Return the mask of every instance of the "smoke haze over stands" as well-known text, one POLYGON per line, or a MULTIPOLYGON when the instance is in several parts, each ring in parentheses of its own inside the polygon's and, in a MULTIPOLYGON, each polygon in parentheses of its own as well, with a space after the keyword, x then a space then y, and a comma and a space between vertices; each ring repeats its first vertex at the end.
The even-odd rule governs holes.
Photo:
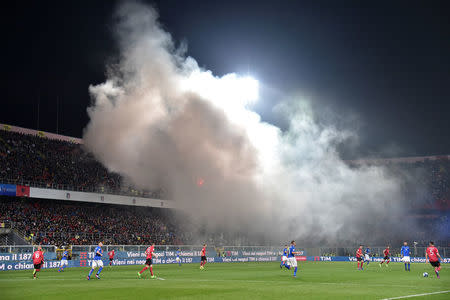
MULTIPOLYGON (((50 244, 94 244, 100 239, 112 244, 145 244, 153 241, 159 244, 181 244, 197 242, 199 238, 218 243, 258 243, 250 237, 236 237, 220 231, 213 234, 203 232, 190 223, 188 218, 181 219, 174 214, 166 213, 162 209, 66 202, 59 201, 21 200, 14 198, 1 197, 0 206, 0 222, 11 222, 25 231, 28 236, 33 235, 35 243, 50 244)), ((25 181, 47 184, 51 187, 70 185, 87 189, 98 189, 105 186, 105 192, 115 191, 120 187, 121 179, 118 174, 110 173, 81 148, 78 144, 0 130, 0 180, 10 182, 25 181)), ((388 160, 384 162, 392 171, 405 178, 403 188, 407 200, 403 216, 409 221, 413 220, 417 226, 415 231, 405 232, 402 237, 394 236, 385 233, 386 240, 372 241, 383 243, 391 238, 421 240, 432 238, 437 240, 450 241, 450 224, 448 214, 450 207, 450 161, 445 157, 438 159, 430 159, 425 158, 388 160)), ((259 237, 262 242, 265 237, 259 237)))

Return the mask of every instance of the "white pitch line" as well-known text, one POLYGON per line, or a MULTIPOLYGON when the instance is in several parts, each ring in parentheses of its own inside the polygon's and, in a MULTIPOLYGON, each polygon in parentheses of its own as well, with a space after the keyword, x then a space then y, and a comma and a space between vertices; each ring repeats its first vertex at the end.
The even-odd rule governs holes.
POLYGON ((403 296, 388 298, 381 299, 384 300, 403 299, 406 298, 418 297, 431 295, 438 294, 450 293, 450 290, 446 290, 448 291, 444 291, 432 292, 428 293, 416 294, 403 296))
MULTIPOLYGON (((171 278, 171 282, 176 281, 199 282, 236 282, 234 281, 242 282, 242 279, 191 279, 171 278)), ((85 277, 79 278, 65 278, 61 276, 47 276, 37 279, 40 281, 63 280, 72 281, 86 281, 85 277)), ((0 278, 0 282, 11 281, 30 281, 33 279, 30 277, 17 277, 15 278, 0 278)), ((352 286, 360 286, 359 284, 353 283, 324 282, 316 284, 327 285, 352 286)), ((272 282, 271 280, 245 280, 246 283, 261 283, 272 282)), ((409 285, 389 285, 392 287, 402 287, 414 289, 420 287, 409 285)), ((380 287, 384 287, 387 285, 381 284, 367 284, 367 286, 380 287)), ((137 278, 121 278, 120 281, 135 281, 137 278)), ((109 280, 115 280, 119 278, 115 277, 109 277, 104 281, 109 280)), ((155 279, 162 280, 166 280, 166 279, 159 277, 155 279)), ((95 279, 90 279, 95 281, 95 279)))

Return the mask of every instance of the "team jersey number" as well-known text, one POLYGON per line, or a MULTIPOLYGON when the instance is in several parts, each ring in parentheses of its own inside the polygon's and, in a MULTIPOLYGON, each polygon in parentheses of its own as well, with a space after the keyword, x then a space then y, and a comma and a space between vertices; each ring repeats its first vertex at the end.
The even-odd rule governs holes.
POLYGON ((36 259, 38 259, 40 255, 38 254, 40 253, 36 253, 35 256, 36 259))
POLYGON ((431 248, 429 251, 429 255, 433 256, 431 255, 433 255, 433 250, 431 248))

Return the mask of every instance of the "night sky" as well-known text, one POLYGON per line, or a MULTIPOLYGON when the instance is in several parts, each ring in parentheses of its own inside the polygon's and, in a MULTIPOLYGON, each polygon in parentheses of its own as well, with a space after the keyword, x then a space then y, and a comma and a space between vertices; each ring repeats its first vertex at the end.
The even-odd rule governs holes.
MULTIPOLYGON (((255 108, 265 120, 281 126, 272 108, 281 100, 281 95, 298 94, 311 100, 316 108, 324 108, 333 111, 343 119, 356 119, 361 143, 355 156, 380 155, 425 155, 450 154, 450 1, 322 1, 180 1, 167 0, 147 2, 155 5, 160 14, 160 21, 177 42, 188 42, 188 55, 195 58, 201 66, 213 71, 217 76, 232 72, 253 75, 263 86, 261 98, 255 108)), ((59 114, 58 131, 62 134, 80 137, 88 120, 86 109, 90 102, 87 86, 105 81, 105 66, 119 55, 113 36, 113 14, 117 1, 18 1, 3 5, 1 25, 2 41, 2 96, 0 112, 0 122, 30 128, 37 128, 39 103, 39 129, 56 133, 57 101, 59 114)))

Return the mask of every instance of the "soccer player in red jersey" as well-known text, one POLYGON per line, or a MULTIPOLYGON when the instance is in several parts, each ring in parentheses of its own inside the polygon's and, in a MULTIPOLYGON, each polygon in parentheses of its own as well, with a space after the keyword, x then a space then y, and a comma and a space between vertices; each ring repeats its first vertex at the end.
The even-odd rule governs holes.
POLYGON ((115 253, 114 249, 108 252, 109 258, 109 266, 113 265, 112 264, 112 262, 114 258, 115 253))
POLYGON ((363 256, 363 247, 364 246, 360 245, 356 252, 357 266, 358 270, 363 270, 363 263, 364 265, 363 256))
POLYGON ((152 245, 147 248, 145 252, 146 256, 146 262, 144 268, 139 272, 138 273, 138 277, 141 278, 141 275, 145 270, 150 269, 151 278, 156 278, 156 276, 154 276, 152 265, 152 258, 154 255, 156 259, 157 255, 158 254, 154 253, 154 248, 155 244, 153 243, 152 245))
POLYGON ((204 269, 204 265, 205 265, 207 261, 206 254, 206 249, 207 245, 205 244, 204 244, 202 249, 201 252, 201 258, 200 269, 204 269))
POLYGON ((389 256, 390 252, 390 248, 388 245, 384 251, 383 250, 384 257, 383 261, 379 264, 380 268, 382 264, 386 261, 386 266, 387 268, 390 261, 390 257, 389 256))
POLYGON ((33 264, 34 264, 33 279, 36 279, 36 273, 40 271, 41 268, 44 261, 44 256, 42 251, 42 247, 39 245, 37 249, 38 250, 34 252, 32 256, 33 264))
POLYGON ((430 241, 427 249, 425 254, 426 256, 426 260, 428 260, 430 264, 434 267, 435 272, 437 276, 437 278, 440 278, 439 271, 441 270, 440 261, 441 257, 439 253, 437 248, 434 246, 434 242, 430 241))

